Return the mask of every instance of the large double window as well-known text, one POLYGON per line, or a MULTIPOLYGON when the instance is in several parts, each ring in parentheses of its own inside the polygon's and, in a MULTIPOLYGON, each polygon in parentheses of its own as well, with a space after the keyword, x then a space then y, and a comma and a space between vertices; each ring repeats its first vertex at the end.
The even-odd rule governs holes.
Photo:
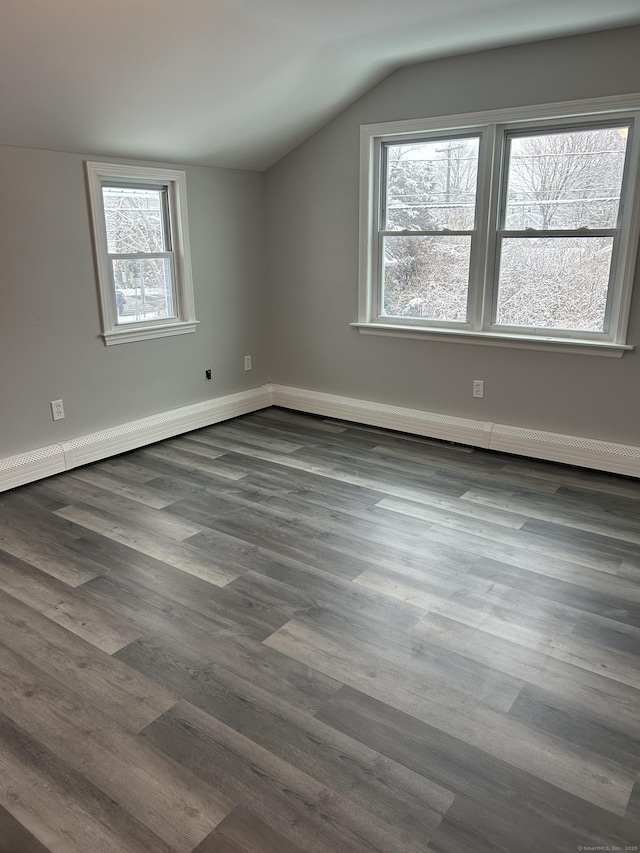
POLYGON ((94 235, 105 344, 111 344, 194 331, 196 326, 193 299, 186 210, 186 188, 184 172, 171 170, 88 162, 87 171, 92 208, 94 235))
POLYGON ((358 325, 362 331, 412 335, 427 334, 484 343, 513 343, 530 346, 563 346, 620 355, 624 348, 638 237, 639 211, 634 192, 638 175, 639 117, 640 98, 624 97, 613 103, 601 101, 534 109, 362 127, 361 286, 358 325))

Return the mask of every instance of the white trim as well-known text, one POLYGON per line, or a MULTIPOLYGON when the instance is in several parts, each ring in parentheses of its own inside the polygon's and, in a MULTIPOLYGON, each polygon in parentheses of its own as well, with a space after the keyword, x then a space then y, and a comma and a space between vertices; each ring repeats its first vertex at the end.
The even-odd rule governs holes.
POLYGON ((0 460, 0 492, 67 470, 197 429, 272 405, 272 394, 269 385, 237 393, 168 411, 152 416, 119 425, 58 444, 30 451, 0 460))
POLYGON ((273 405, 308 413, 509 453, 640 478, 640 446, 626 445, 586 438, 476 420, 280 385, 265 385, 258 388, 195 404, 123 424, 59 444, 40 448, 0 460, 0 492, 83 465, 273 405))
POLYGON ((111 332, 103 333, 102 336, 107 346, 160 337, 191 333, 195 332, 199 321, 193 321, 191 322, 171 322, 164 324, 125 327, 121 326, 111 332))
MULTIPOLYGON (((477 310, 468 312, 474 326, 424 319, 403 329, 397 318, 383 316, 379 310, 381 263, 379 240, 382 233, 379 222, 381 189, 380 151, 383 145, 390 142, 406 143, 440 134, 470 134, 486 130, 502 137, 506 131, 520 128, 553 127, 557 121, 578 125, 590 118, 601 120, 620 118, 628 119, 633 125, 621 198, 622 219, 616 231, 618 244, 612 268, 614 273, 609 283, 604 332, 581 333, 576 348, 572 348, 574 333, 558 334, 556 351, 587 353, 590 340, 609 347, 610 351, 596 353, 621 357, 626 341, 640 230, 640 191, 636 191, 640 162, 640 93, 460 114, 366 124, 360 127, 360 160, 358 316, 356 325, 364 333, 384 335, 383 326, 392 330, 391 335, 413 337, 412 325, 424 332, 437 334, 441 328, 452 334, 450 342, 462 342, 464 338, 475 336, 471 343, 481 343, 478 337, 487 338, 491 344, 497 335, 527 349, 550 348, 545 342, 539 347, 529 343, 536 330, 497 327, 488 300, 497 298, 497 281, 491 270, 495 255, 497 205, 501 203, 500 182, 504 169, 495 160, 493 174, 486 170, 487 157, 497 158, 500 147, 496 140, 490 150, 480 147, 478 197, 484 205, 482 216, 477 219, 476 246, 483 245, 483 275, 471 268, 469 286, 470 305, 477 310), (493 224, 487 231, 489 199, 493 205, 490 219, 493 224), (569 343, 568 349, 560 344, 564 339, 569 343)), ((553 330, 546 330, 543 339, 553 338, 553 330)))
POLYGON ((276 385, 271 387, 274 405, 343 420, 372 425, 493 450, 640 478, 640 447, 603 441, 587 438, 474 420, 312 391, 276 385))
POLYGON ((64 451, 60 445, 51 445, 9 457, 0 460, 0 492, 43 478, 54 475, 66 470, 64 451))
POLYGON ((95 260, 101 309, 102 333, 105 345, 111 345, 194 332, 197 326, 193 288, 186 194, 186 175, 184 171, 151 167, 86 161, 85 165, 90 202, 95 260), (152 320, 118 325, 114 297, 114 289, 108 251, 102 190, 103 181, 122 180, 137 184, 162 185, 167 187, 171 238, 171 256, 174 261, 174 280, 177 317, 161 322, 152 320))
POLYGON ((634 345, 587 340, 526 335, 515 337, 507 333, 466 331, 447 328, 424 327, 410 325, 354 322, 349 324, 363 334, 406 338, 425 339, 476 345, 560 352, 568 352, 573 354, 621 358, 625 352, 634 350, 634 345))
POLYGON ((495 124, 526 122, 533 120, 553 119, 566 116, 587 116, 597 113, 605 114, 623 112, 640 109, 640 92, 625 95, 569 101, 468 113, 366 124, 361 126, 361 138, 395 136, 401 134, 419 134, 426 131, 471 129, 488 123, 495 124))
POLYGON ((464 444, 487 448, 489 444, 489 425, 484 422, 400 407, 365 400, 343 397, 325 393, 276 385, 274 389, 274 405, 333 418, 367 424, 417 435, 427 436, 464 444))

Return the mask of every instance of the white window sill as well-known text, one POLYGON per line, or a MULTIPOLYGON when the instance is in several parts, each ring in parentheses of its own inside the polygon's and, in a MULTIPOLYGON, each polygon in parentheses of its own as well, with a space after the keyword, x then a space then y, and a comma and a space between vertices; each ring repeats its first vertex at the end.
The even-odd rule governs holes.
POLYGON ((184 322, 180 321, 170 323, 139 326, 121 327, 102 334, 106 346, 163 337, 191 333, 195 332, 199 321, 192 321, 184 322))
POLYGON ((359 333, 395 337, 411 338, 487 346, 566 352, 574 354, 620 358, 627 351, 633 350, 634 346, 592 340, 546 337, 531 335, 512 335, 494 332, 471 332, 464 330, 427 328, 401 324, 354 322, 351 326, 358 329, 359 333))

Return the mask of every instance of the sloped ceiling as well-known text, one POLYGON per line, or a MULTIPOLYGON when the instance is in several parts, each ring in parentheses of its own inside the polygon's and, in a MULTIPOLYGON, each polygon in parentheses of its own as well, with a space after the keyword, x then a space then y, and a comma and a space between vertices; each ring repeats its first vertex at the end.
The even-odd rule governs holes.
POLYGON ((424 59, 502 45, 640 22, 640 0, 399 0, 23 0, 2 0, 0 7, 0 144, 261 170, 267 168, 374 83, 399 66, 424 59))

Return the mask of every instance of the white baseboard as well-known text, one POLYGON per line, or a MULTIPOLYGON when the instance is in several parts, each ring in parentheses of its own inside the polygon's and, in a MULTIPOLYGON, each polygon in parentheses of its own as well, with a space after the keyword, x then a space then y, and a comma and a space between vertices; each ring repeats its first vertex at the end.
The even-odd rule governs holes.
POLYGON ((343 420, 352 421, 419 435, 480 447, 488 448, 490 439, 489 424, 483 422, 390 405, 290 387, 276 385, 271 387, 275 405, 343 420))
POLYGON ((68 441, 20 454, 0 460, 0 492, 45 477, 177 435, 272 405, 272 396, 269 385, 160 413, 156 415, 129 422, 68 441))
POLYGON ((270 387, 274 405, 343 420, 352 421, 504 452, 636 477, 640 477, 640 447, 613 443, 582 437, 541 431, 456 417, 290 387, 274 385, 270 387))
POLYGON ((0 460, 0 492, 82 465, 273 405, 305 412, 493 450, 631 476, 640 478, 640 447, 457 417, 279 385, 266 385, 261 387, 169 411, 120 425, 58 444, 40 448, 0 460))
POLYGON ((64 451, 60 445, 51 445, 0 460, 0 492, 52 475, 59 473, 66 470, 64 451))

